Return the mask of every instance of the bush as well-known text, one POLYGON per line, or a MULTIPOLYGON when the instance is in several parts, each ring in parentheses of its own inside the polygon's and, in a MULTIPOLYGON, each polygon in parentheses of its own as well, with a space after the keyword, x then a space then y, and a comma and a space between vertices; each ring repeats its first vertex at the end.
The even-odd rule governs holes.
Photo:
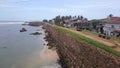
POLYGON ((99 33, 98 37, 102 37, 101 33, 100 35, 99 33))
POLYGON ((110 36, 108 36, 105 38, 110 40, 110 36))

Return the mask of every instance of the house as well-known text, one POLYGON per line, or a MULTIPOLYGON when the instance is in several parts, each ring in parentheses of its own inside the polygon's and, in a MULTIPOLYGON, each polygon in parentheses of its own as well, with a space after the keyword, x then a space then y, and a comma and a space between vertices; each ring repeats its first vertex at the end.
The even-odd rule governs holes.
POLYGON ((74 26, 74 21, 72 20, 64 20, 64 22, 63 26, 69 28, 75 27, 74 26))
POLYGON ((92 25, 91 22, 90 22, 85 19, 82 20, 78 19, 67 19, 69 20, 64 20, 64 22, 63 26, 68 28, 72 28, 75 27, 81 29, 90 29, 92 25))
POLYGON ((103 28, 104 32, 104 34, 111 36, 120 36, 120 17, 109 17, 104 21, 107 23, 105 23, 103 28))
POLYGON ((50 25, 51 24, 55 24, 55 20, 53 19, 51 20, 49 20, 50 25))
POLYGON ((89 21, 92 23, 92 31, 95 32, 103 34, 103 26, 106 22, 105 23, 106 18, 104 19, 94 19, 89 21))
POLYGON ((74 27, 76 27, 78 29, 84 29, 91 30, 92 24, 90 21, 82 20, 78 22, 76 22, 74 23, 74 27))

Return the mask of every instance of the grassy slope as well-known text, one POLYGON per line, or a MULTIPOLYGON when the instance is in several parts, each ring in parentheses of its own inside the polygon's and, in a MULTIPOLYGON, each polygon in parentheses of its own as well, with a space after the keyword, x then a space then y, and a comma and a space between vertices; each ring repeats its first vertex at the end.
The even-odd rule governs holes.
POLYGON ((93 45, 104 50, 109 53, 117 56, 120 57, 120 52, 114 50, 108 46, 105 45, 101 43, 94 40, 88 38, 75 33, 67 30, 57 26, 55 28, 66 33, 70 35, 83 41, 93 45))
POLYGON ((120 43, 120 37, 111 37, 110 41, 115 41, 119 43, 120 43))
POLYGON ((98 33, 92 32, 91 32, 88 30, 83 30, 82 32, 85 34, 96 36, 98 36, 98 33))
MULTIPOLYGON (((86 34, 98 37, 99 33, 93 32, 91 32, 87 30, 84 30, 80 32, 84 32, 82 33, 86 34)), ((120 43, 120 38, 118 37, 111 37, 111 39, 107 41, 114 42, 112 43, 116 42, 120 43)))

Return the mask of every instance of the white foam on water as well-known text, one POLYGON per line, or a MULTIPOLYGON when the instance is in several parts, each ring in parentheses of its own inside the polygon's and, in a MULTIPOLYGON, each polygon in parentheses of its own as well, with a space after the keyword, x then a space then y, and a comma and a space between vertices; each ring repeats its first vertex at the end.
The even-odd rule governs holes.
POLYGON ((14 63, 11 68, 15 68, 14 63))
POLYGON ((25 22, 0 22, 0 25, 5 25, 10 24, 8 25, 13 24, 23 24, 25 22))
MULTIPOLYGON (((39 52, 39 56, 37 56, 35 55, 37 53, 33 54, 34 55, 24 60, 24 61, 22 60, 22 62, 18 64, 14 64, 12 67, 12 68, 61 68, 60 64, 57 63, 59 59, 57 52, 56 52, 55 48, 54 49, 49 49, 48 46, 45 46, 42 51, 39 52)), ((38 54, 38 53, 37 54, 38 54)))
POLYGON ((61 68, 61 66, 57 63, 59 59, 58 54, 57 54, 55 49, 49 49, 48 46, 44 46, 46 47, 41 51, 40 56, 42 60, 43 61, 44 61, 46 65, 40 68, 61 68))

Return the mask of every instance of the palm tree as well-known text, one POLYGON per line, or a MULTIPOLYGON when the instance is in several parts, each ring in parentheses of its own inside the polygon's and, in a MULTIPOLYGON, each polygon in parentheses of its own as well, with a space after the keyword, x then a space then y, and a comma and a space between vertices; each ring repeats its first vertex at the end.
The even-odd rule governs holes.
POLYGON ((82 16, 80 18, 82 21, 84 17, 82 16))
POLYGON ((69 19, 73 18, 71 17, 73 16, 69 15, 69 19))
POLYGON ((80 17, 79 15, 77 19, 79 19, 80 21, 80 17))
POLYGON ((108 17, 113 17, 112 13, 111 15, 110 13, 108 17))

